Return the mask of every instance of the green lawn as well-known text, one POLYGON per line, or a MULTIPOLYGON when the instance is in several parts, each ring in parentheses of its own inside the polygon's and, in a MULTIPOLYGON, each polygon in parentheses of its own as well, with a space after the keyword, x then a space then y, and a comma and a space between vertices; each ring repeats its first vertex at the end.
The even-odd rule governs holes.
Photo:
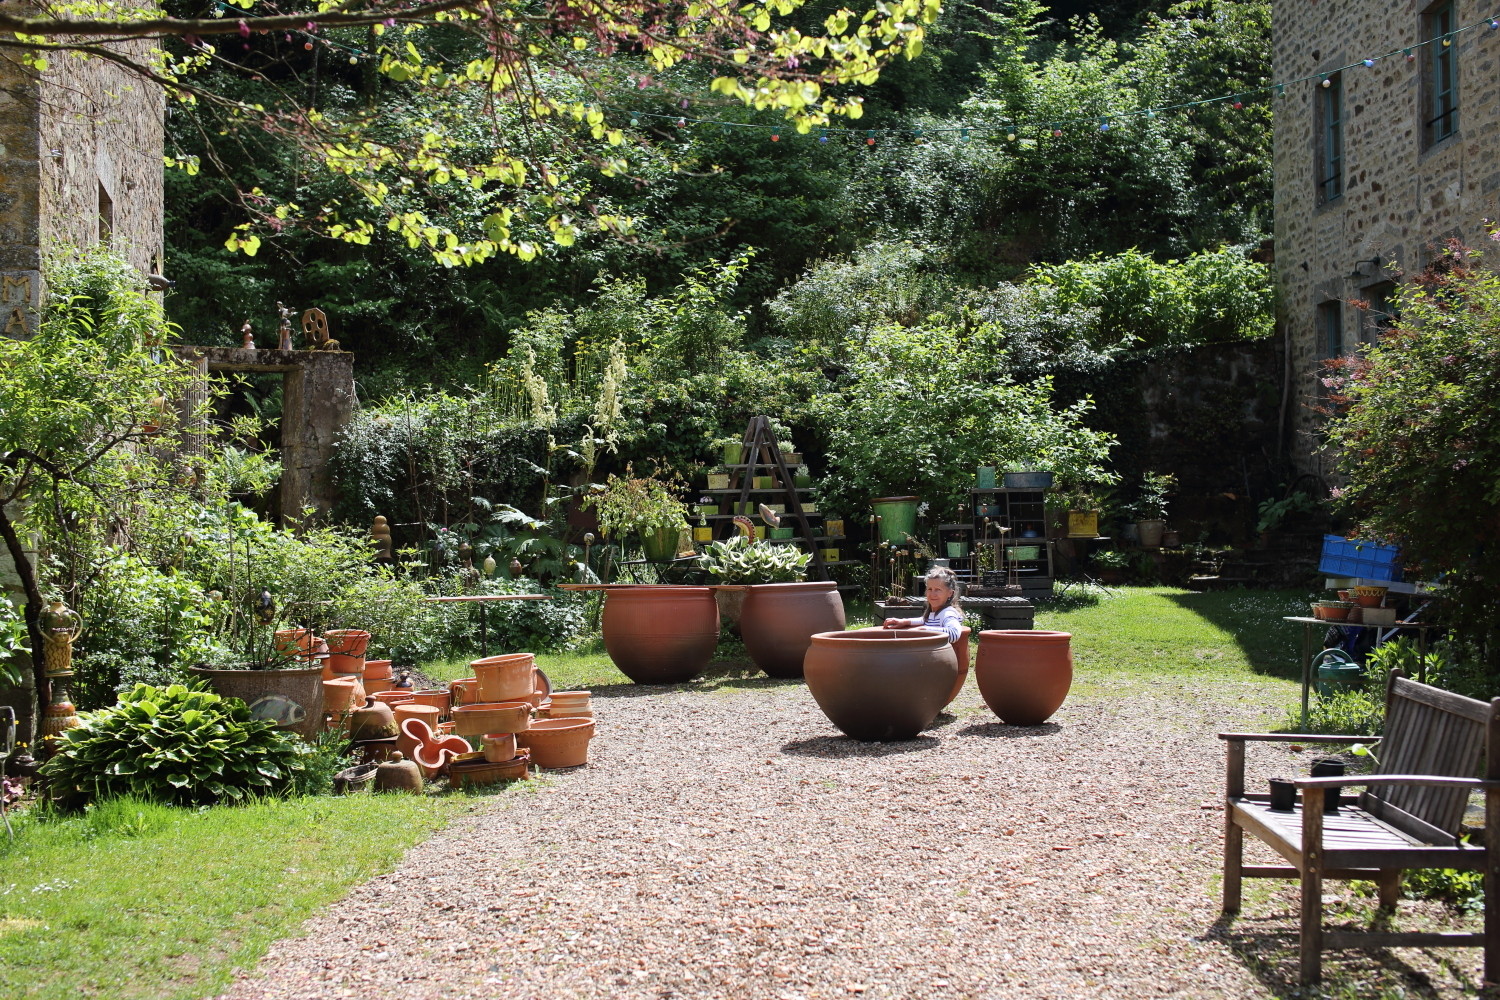
MULTIPOLYGON (((20 816, 14 845, 0 841, 0 997, 189 998, 212 994, 227 982, 234 968, 251 966, 272 940, 293 932, 314 910, 337 900, 353 885, 393 868, 403 851, 476 803, 470 795, 436 792, 423 796, 359 796, 278 801, 198 812, 122 803, 73 820, 42 822, 20 816)), ((1298 631, 1279 619, 1304 607, 1301 591, 1195 594, 1169 588, 1128 588, 1100 600, 1057 598, 1040 607, 1037 626, 1069 630, 1080 667, 1078 692, 1087 697, 1148 690, 1164 679, 1257 682, 1289 706, 1295 699, 1298 631)), ((556 690, 628 685, 597 644, 586 651, 537 657, 556 690)), ((690 688, 705 691, 797 683, 766 678, 750 665, 734 642, 690 688)), ((435 681, 467 675, 468 657, 422 666, 435 681)), ((492 795, 527 794, 528 783, 519 783, 492 795)))

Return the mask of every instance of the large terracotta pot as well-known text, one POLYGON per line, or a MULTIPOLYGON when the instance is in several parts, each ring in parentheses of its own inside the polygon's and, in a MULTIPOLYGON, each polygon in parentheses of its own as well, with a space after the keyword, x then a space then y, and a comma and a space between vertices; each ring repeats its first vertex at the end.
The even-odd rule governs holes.
POLYGON ((746 590, 741 613, 740 630, 748 653, 757 666, 773 678, 801 678, 804 658, 814 633, 844 630, 846 624, 845 609, 835 581, 755 584, 746 590))
POLYGON ((958 678, 958 660, 945 634, 930 631, 874 628, 840 632, 824 632, 813 635, 803 664, 808 688, 826 716, 846 735, 866 742, 911 739, 934 721, 958 678))
POLYGON ((533 672, 535 657, 530 653, 516 653, 489 657, 473 661, 469 664, 478 683, 478 702, 503 702, 527 699, 533 689, 533 672))
POLYGON ((966 626, 960 628, 960 637, 953 645, 958 665, 958 677, 945 702, 944 707, 952 703, 960 694, 969 674, 970 666, 970 628, 966 626))
POLYGON ((976 678, 982 697, 991 710, 1004 722, 1020 726, 1035 726, 1044 723, 1062 704, 1070 688, 1073 672, 1069 633, 1043 630, 988 630, 980 632, 975 668, 976 678))
POLYGON ((225 697, 236 697, 245 701, 252 715, 276 723, 277 727, 293 732, 310 742, 315 740, 324 723, 324 695, 321 665, 275 670, 223 669, 194 666, 190 671, 206 680, 216 693, 225 697))
POLYGON ((667 684, 690 680, 706 667, 718 642, 719 616, 712 590, 707 587, 633 586, 607 587, 602 619, 603 640, 611 660, 632 681, 643 684, 667 684))

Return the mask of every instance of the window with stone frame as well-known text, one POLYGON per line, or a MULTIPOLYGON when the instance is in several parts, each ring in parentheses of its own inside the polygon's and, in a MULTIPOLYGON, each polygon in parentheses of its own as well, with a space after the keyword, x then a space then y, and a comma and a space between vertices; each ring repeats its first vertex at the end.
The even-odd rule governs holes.
POLYGON ((1316 170, 1318 204, 1325 204, 1338 199, 1343 195, 1344 175, 1343 121, 1344 98, 1341 73, 1335 72, 1325 77, 1323 85, 1318 89, 1316 109, 1318 144, 1316 170))
POLYGON ((1376 344, 1382 335, 1393 326, 1399 318, 1395 301, 1395 283, 1391 281, 1384 281, 1361 289, 1361 300, 1364 304, 1361 313, 1359 336, 1362 344, 1376 344))
POLYGON ((1320 358, 1333 358, 1344 354, 1343 333, 1343 303, 1337 300, 1328 300, 1317 306, 1317 342, 1320 358))
POLYGON ((1427 9, 1421 16, 1421 36, 1426 43, 1421 48, 1421 132, 1423 149, 1430 148, 1455 134, 1458 129, 1458 43, 1455 0, 1444 0, 1427 9))

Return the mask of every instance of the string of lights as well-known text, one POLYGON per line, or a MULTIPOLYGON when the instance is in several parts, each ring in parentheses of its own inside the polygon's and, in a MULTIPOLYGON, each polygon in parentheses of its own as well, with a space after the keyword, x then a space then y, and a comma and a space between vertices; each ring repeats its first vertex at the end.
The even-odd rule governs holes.
MULTIPOLYGON (((657 112, 603 105, 601 109, 629 120, 631 126, 663 122, 675 128, 717 127, 726 134, 738 129, 766 134, 772 142, 804 137, 821 144, 836 141, 875 146, 881 140, 910 138, 919 144, 935 138, 954 138, 965 144, 977 135, 1003 134, 1007 141, 1019 141, 1025 136, 1051 136, 1058 139, 1081 127, 1107 133, 1120 125, 1177 113, 1192 113, 1201 108, 1221 107, 1240 112, 1253 102, 1273 96, 1285 98, 1293 88, 1307 84, 1328 88, 1337 73, 1373 68, 1398 57, 1408 64, 1416 61, 1422 48, 1435 45, 1450 46, 1464 33, 1482 29, 1500 33, 1500 13, 1416 43, 1351 62, 1345 65, 1290 80, 1206 98, 1098 115, 1076 115, 1044 120, 1020 120, 998 124, 960 124, 951 126, 866 129, 827 127, 803 134, 788 124, 762 124, 657 112)), ((316 22, 309 22, 307 31, 282 31, 286 43, 292 43, 295 36, 304 37, 303 48, 310 51, 319 45, 348 54, 350 65, 376 58, 376 54, 317 33, 316 22)), ((241 18, 241 35, 248 39, 254 19, 243 19, 244 10, 216 0, 218 9, 241 18)))

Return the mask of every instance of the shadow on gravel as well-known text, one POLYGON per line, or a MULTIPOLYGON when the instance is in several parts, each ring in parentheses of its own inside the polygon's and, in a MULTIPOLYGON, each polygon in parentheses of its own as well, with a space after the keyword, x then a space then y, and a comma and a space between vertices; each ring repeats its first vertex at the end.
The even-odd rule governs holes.
POLYGON ((592 698, 629 698, 655 695, 675 691, 707 692, 722 689, 771 689, 803 685, 802 678, 782 679, 769 677, 752 664, 736 660, 713 661, 702 673, 690 681, 673 684, 648 684, 622 683, 591 686, 592 698))
POLYGON ((975 736, 985 738, 1017 739, 1049 736, 1062 732, 1061 727, 1053 722, 1031 727, 1022 727, 996 722, 971 725, 959 732, 959 736, 975 736))
POLYGON ((782 746, 782 752, 793 755, 835 759, 857 757, 882 757, 934 749, 941 745, 939 740, 934 737, 919 736, 911 740, 886 743, 867 743, 842 736, 818 737, 790 742, 782 746))
MULTIPOLYGON (((1396 997, 1436 999, 1453 993, 1433 983, 1426 971, 1415 967, 1387 949, 1327 950, 1323 953, 1324 977, 1321 989, 1299 987, 1299 938, 1294 926, 1297 915, 1286 910, 1268 917, 1234 918, 1220 916, 1197 940, 1222 942, 1274 998, 1327 997, 1396 997)), ((1429 953, 1465 991, 1464 995, 1493 996, 1493 993, 1473 993, 1480 987, 1467 972, 1437 951, 1429 953)), ((1365 930, 1364 921, 1354 921, 1346 929, 1365 930)))

